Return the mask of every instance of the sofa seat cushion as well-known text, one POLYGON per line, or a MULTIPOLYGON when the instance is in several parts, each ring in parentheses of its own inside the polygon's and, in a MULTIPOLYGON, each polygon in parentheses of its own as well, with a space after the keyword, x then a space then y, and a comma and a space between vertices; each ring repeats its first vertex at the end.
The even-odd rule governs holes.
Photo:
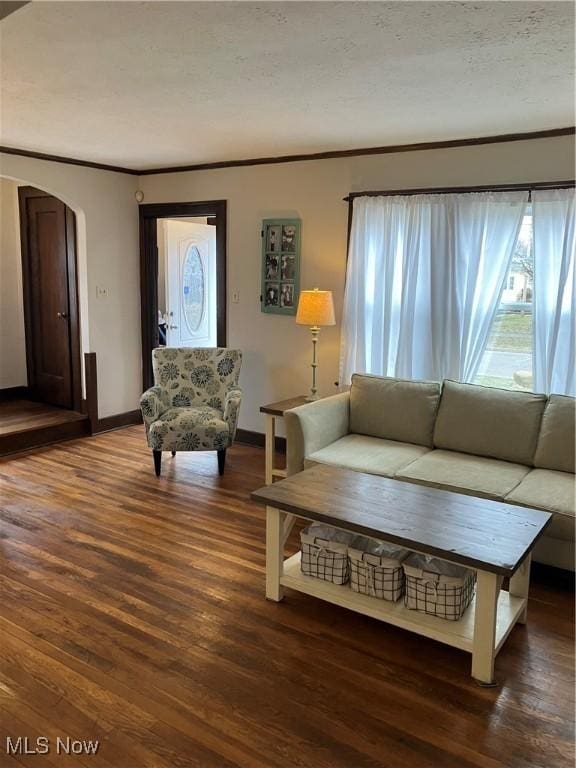
POLYGON ((362 374, 353 374, 350 392, 350 432, 405 443, 410 443, 431 448, 434 425, 440 399, 441 385, 436 382, 413 381, 362 374))
POLYGON ((546 530, 545 535, 550 537, 569 541, 573 541, 575 528, 574 521, 576 514, 576 487, 575 476, 571 473, 542 469, 533 469, 512 492, 507 495, 505 501, 528 507, 538 508, 555 513, 552 521, 546 530))
POLYGON ((484 386, 445 381, 434 432, 434 446, 437 448, 499 459, 520 464, 532 465, 542 417, 547 400, 546 396, 534 393, 514 391, 484 386))
POLYGON ((190 407, 176 407, 168 409, 155 421, 148 427, 148 444, 154 450, 172 450, 181 451, 204 450, 222 450, 227 448, 230 443, 229 425, 223 420, 222 412, 217 409, 207 406, 194 406, 190 407))
POLYGON ((356 434, 350 434, 315 452, 306 458, 305 463, 306 469, 316 463, 327 464, 363 472, 391 477, 400 469, 408 465, 428 452, 427 448, 410 444, 382 439, 356 434))
POLYGON ((443 450, 433 450, 407 467, 398 471, 395 478, 470 495, 474 495, 497 500, 501 500, 517 486, 530 471, 528 467, 499 460, 443 450))
POLYGON ((534 461, 534 465, 539 468, 575 473, 576 417, 576 401, 573 397, 551 394, 544 412, 534 461))

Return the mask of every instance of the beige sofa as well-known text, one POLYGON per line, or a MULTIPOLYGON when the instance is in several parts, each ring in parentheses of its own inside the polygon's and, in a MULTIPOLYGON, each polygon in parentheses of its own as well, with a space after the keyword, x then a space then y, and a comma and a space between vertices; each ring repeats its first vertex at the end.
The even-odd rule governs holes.
POLYGON ((574 474, 576 401, 572 397, 513 391, 449 381, 442 383, 411 381, 357 374, 353 377, 350 391, 308 404, 285 413, 288 475, 318 463, 328 464, 463 493, 546 510, 554 513, 554 519, 534 551, 534 560, 566 569, 574 570, 575 478, 574 474))

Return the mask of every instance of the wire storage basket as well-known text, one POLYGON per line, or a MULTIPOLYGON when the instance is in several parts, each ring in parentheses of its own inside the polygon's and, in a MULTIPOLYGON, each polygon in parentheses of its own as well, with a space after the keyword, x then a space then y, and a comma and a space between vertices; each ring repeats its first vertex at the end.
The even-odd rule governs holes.
POLYGON ((406 577, 405 604, 408 608, 449 620, 456 621, 460 619, 473 598, 476 578, 475 571, 460 566, 435 557, 413 553, 403 563, 403 569, 406 577))
POLYGON ((313 523, 301 532, 301 571, 306 575, 340 585, 346 584, 349 580, 350 572, 348 554, 348 548, 354 539, 354 535, 332 527, 313 523))
POLYGON ((357 537, 348 551, 350 563, 350 586, 353 591, 380 599, 395 601, 399 600, 404 593, 405 580, 402 562, 410 553, 406 550, 393 544, 366 537, 357 537))

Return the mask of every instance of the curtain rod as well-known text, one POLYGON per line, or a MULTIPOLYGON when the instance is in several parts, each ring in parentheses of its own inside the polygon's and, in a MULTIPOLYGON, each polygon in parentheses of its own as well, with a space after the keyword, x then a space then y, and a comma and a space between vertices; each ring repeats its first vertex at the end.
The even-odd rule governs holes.
POLYGON ((357 197, 394 196, 407 196, 423 194, 471 193, 476 192, 499 191, 529 191, 543 189, 564 189, 576 186, 576 180, 564 180, 564 181, 493 185, 475 186, 446 187, 442 188, 429 188, 394 190, 352 192, 346 197, 342 199, 346 202, 350 202, 357 197))

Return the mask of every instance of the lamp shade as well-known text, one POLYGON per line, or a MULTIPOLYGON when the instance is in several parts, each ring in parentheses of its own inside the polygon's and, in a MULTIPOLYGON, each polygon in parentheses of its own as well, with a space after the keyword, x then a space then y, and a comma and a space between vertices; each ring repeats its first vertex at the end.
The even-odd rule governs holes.
POLYGON ((324 326, 335 325, 335 319, 332 292, 315 289, 309 290, 301 291, 298 306, 296 318, 296 323, 309 326, 324 326))

